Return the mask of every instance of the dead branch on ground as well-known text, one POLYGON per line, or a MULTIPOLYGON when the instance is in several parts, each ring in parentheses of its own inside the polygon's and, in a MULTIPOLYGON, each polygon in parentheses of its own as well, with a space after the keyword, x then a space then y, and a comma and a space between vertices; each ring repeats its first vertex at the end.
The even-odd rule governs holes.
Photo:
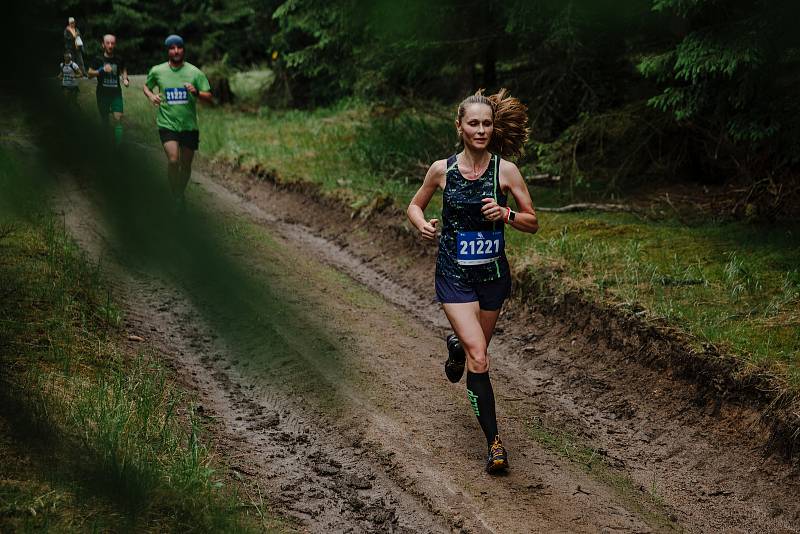
POLYGON ((563 213, 570 212, 591 211, 589 210, 607 212, 634 212, 636 209, 631 206, 620 204, 583 203, 576 203, 554 208, 550 207, 537 207, 535 211, 544 212, 563 213))

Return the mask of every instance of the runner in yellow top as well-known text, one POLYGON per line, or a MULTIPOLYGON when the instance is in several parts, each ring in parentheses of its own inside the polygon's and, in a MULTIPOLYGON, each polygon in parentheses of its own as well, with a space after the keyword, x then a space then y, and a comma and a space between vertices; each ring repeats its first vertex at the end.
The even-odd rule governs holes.
POLYGON ((165 42, 168 52, 168 61, 150 68, 143 91, 153 105, 158 107, 156 123, 158 127, 161 141, 168 160, 168 178, 173 195, 181 207, 185 207, 184 192, 191 175, 191 169, 194 152, 199 148, 199 131, 197 117, 197 100, 212 102, 212 96, 208 79, 201 70, 184 60, 185 51, 183 39, 176 35, 170 35, 165 42))

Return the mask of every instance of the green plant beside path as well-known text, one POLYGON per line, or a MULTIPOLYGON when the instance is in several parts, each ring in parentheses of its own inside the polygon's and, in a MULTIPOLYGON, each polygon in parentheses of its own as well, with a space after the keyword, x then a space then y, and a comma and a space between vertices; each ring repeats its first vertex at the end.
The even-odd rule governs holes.
MULTIPOLYGON (((217 467, 199 417, 195 415, 191 401, 174 382, 174 375, 160 364, 157 355, 143 351, 137 355, 124 348, 119 329, 122 315, 99 266, 88 261, 66 232, 63 224, 49 214, 43 192, 33 187, 16 207, 0 199, 0 397, 3 407, 0 411, 0 531, 114 531, 125 530, 163 532, 256 531, 266 526, 249 505, 245 507, 217 467)), ((8 193, 6 186, 24 183, 8 175, 23 172, 35 183, 37 170, 30 160, 21 162, 0 149, 0 192, 8 193)))

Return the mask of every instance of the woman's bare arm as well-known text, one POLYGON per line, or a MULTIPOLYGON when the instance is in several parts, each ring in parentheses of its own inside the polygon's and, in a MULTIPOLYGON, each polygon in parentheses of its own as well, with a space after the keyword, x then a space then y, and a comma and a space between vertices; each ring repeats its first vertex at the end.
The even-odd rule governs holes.
POLYGON ((446 160, 438 160, 432 164, 427 172, 422 185, 412 199, 407 209, 407 215, 409 220, 420 233, 423 238, 431 240, 435 238, 438 219, 432 219, 428 220, 425 218, 424 211, 438 188, 443 188, 445 179, 446 169, 446 160))
POLYGON ((518 211, 516 212, 515 221, 508 221, 511 226, 520 231, 531 233, 536 233, 539 228, 538 220, 534 209, 528 188, 519 170, 516 165, 510 162, 503 160, 501 163, 501 178, 507 185, 508 190, 513 196, 516 202, 518 211))

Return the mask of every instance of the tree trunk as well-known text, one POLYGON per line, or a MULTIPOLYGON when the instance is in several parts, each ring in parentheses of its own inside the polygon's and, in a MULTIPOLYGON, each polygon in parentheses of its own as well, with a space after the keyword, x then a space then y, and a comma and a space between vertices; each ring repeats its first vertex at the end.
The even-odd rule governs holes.
POLYGON ((484 75, 483 86, 490 92, 497 88, 497 73, 496 69, 497 55, 497 45, 496 40, 493 36, 489 41, 484 51, 483 65, 484 75))

